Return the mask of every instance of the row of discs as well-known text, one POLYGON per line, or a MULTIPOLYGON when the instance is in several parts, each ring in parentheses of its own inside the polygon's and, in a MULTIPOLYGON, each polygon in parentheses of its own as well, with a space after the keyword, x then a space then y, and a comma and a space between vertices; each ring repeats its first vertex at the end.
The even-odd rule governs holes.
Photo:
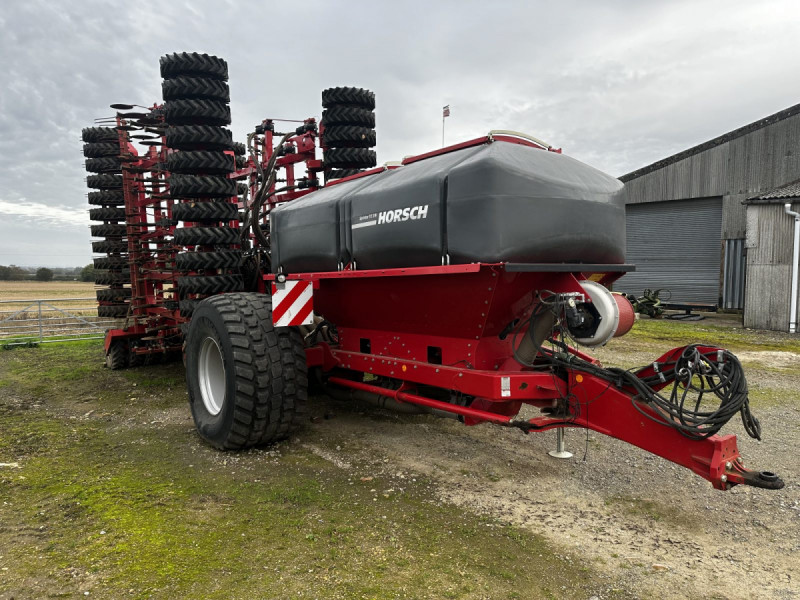
POLYGON ((128 313, 131 291, 126 285, 130 283, 130 274, 120 151, 118 132, 115 128, 101 127, 89 127, 82 130, 83 149, 86 169, 90 174, 87 178, 87 186, 93 190, 88 193, 88 202, 92 207, 89 212, 90 220, 98 223, 91 225, 91 236, 98 239, 92 241, 92 251, 99 255, 93 259, 95 270, 95 283, 103 287, 96 289, 99 317, 116 318, 125 317, 128 313))
POLYGON ((375 118, 375 95, 371 91, 353 87, 336 87, 327 89, 322 92, 322 104, 324 109, 321 122, 322 128, 323 161, 327 180, 346 177, 376 166, 376 154, 372 148, 376 145, 375 118))
POLYGON ((184 223, 174 231, 174 243, 182 248, 176 257, 176 268, 182 274, 177 278, 181 315, 189 317, 201 298, 220 293, 244 290, 240 269, 242 261, 238 223, 237 183, 227 177, 235 168, 234 145, 231 132, 225 126, 230 124, 228 73, 227 63, 218 57, 196 53, 175 53, 161 57, 160 65, 166 124, 167 169, 169 173, 169 192, 174 201, 172 219, 184 223))

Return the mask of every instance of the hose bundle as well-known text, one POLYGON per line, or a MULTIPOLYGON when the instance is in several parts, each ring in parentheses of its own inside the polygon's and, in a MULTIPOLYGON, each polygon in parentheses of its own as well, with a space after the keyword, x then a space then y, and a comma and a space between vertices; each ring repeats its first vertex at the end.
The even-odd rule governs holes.
POLYGON ((672 427, 688 438, 698 440, 707 438, 717 433, 738 412, 741 416, 745 431, 752 438, 761 440, 761 425, 749 409, 748 388, 743 367, 735 355, 724 349, 711 349, 695 344, 687 346, 676 359, 650 365, 634 370, 615 368, 605 368, 592 364, 569 353, 565 338, 568 327, 564 326, 566 301, 550 291, 551 297, 539 298, 540 303, 532 310, 530 318, 515 326, 512 347, 515 359, 528 368, 573 369, 591 374, 608 381, 610 386, 634 388, 636 394, 632 399, 633 405, 642 415, 658 423, 672 427), (533 330, 537 321, 545 324, 545 331, 533 331, 536 338, 533 342, 538 356, 534 361, 528 360, 519 352, 524 344, 517 345, 516 336, 524 329, 533 330), (563 351, 543 349, 540 342, 547 339, 563 351), (549 312, 554 316, 554 320, 543 319, 549 312), (648 406, 655 414, 644 409, 643 405, 648 406), (663 393, 671 384, 668 394, 663 393), (554 339, 560 333, 561 340, 554 339))
POLYGON ((719 349, 703 352, 698 345, 690 345, 685 348, 677 360, 654 366, 655 374, 642 378, 631 372, 620 369, 607 369, 612 373, 620 376, 625 383, 637 390, 638 397, 633 404, 644 416, 672 427, 691 439, 705 439, 717 433, 736 413, 740 413, 745 430, 749 436, 760 440, 761 427, 759 421, 750 413, 747 383, 741 363, 730 351, 719 349), (667 383, 674 381, 668 396, 658 393, 650 386, 667 383), (641 409, 641 400, 657 413, 657 418, 641 409), (708 407, 710 395, 716 408, 708 407))
POLYGON ((637 392, 632 399, 633 406, 645 417, 661 424, 672 427, 690 439, 701 440, 716 434, 738 412, 741 416, 745 431, 751 437, 761 440, 761 427, 757 418, 753 416, 749 408, 748 389, 743 367, 735 355, 725 349, 717 349, 702 351, 700 345, 688 345, 676 360, 653 364, 634 370, 626 370, 619 368, 602 368, 565 353, 543 352, 545 364, 587 372, 620 387, 629 386, 637 392), (672 384, 668 396, 653 388, 672 384), (653 367, 653 374, 643 377, 638 375, 649 367, 653 367), (655 415, 643 409, 644 404, 654 411, 655 415))

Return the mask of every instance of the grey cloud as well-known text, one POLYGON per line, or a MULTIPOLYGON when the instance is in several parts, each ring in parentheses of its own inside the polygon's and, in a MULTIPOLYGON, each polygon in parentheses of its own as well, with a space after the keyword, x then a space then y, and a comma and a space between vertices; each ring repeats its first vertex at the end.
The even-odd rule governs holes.
MULTIPOLYGON (((234 136, 240 140, 264 117, 297 118, 320 114, 319 90, 334 85, 359 85, 377 92, 378 160, 385 161, 436 148, 441 142, 441 106, 450 103, 453 115, 445 123, 450 144, 498 128, 523 130, 564 149, 566 153, 617 176, 796 103, 800 94, 795 36, 800 24, 800 10, 789 0, 648 3, 631 1, 554 3, 517 1, 370 2, 322 1, 291 3, 196 0, 155 5, 100 1, 64 2, 5 2, 0 10, 0 75, 0 199, 4 206, 17 202, 64 207, 84 216, 88 210, 79 130, 100 117, 111 116, 110 102, 147 104, 160 100, 159 56, 172 51, 195 50, 220 55, 229 61, 234 136)), ((80 265, 90 261, 87 229, 31 216, 29 208, 15 215, 4 212, 0 232, 0 264, 20 261, 10 256, 16 248, 49 255, 36 263, 80 265)))

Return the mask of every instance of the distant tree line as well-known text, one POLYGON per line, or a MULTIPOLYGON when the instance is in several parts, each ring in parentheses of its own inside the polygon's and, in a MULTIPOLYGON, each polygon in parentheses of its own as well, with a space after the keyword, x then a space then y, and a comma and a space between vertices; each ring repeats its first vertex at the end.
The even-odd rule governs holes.
POLYGON ((0 266, 0 280, 19 280, 28 279, 31 277, 31 273, 26 269, 13 265, 8 266, 0 266))
POLYGON ((52 268, 42 267, 38 268, 32 267, 21 267, 16 265, 0 266, 0 281, 21 280, 50 281, 56 280, 67 281, 79 281, 94 282, 94 268, 92 264, 82 267, 76 267, 52 268))

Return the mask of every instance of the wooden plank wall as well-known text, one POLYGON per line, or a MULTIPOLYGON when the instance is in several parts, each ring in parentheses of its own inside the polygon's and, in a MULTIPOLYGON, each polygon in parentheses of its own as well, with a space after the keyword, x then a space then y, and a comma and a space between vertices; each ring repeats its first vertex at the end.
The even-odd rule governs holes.
MULTIPOLYGON (((793 247, 794 220, 785 213, 783 202, 774 204, 751 204, 747 206, 747 221, 750 228, 747 237, 747 267, 745 295, 744 326, 753 328, 788 331, 791 286, 791 266, 793 247)), ((792 209, 800 212, 800 203, 795 203, 792 209)))

